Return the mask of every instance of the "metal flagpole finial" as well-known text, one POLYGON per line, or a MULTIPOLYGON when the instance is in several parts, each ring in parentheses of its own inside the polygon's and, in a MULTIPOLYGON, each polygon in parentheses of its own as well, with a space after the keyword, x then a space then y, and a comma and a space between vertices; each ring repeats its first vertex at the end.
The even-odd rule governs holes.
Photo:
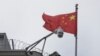
POLYGON ((78 8, 78 4, 75 5, 77 11, 78 8))

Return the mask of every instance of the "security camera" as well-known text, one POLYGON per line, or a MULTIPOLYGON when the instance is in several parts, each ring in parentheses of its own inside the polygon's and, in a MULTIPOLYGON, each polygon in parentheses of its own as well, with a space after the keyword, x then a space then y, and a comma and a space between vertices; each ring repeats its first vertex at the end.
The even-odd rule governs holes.
POLYGON ((61 38, 62 38, 64 33, 62 28, 60 26, 57 30, 56 28, 56 33, 60 39, 61 38))

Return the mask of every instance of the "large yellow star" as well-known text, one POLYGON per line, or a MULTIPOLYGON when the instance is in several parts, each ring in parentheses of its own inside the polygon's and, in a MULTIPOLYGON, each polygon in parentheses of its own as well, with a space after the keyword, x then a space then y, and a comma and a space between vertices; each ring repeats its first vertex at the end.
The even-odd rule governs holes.
POLYGON ((75 15, 71 15, 70 17, 70 21, 75 20, 75 15))

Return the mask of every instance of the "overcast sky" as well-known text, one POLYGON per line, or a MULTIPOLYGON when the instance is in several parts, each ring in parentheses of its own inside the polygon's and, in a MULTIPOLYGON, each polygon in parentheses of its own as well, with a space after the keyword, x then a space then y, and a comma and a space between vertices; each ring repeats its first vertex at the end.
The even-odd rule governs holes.
MULTIPOLYGON (((42 20, 42 16, 43 12, 44 12, 50 15, 54 15, 67 13, 72 12, 75 10, 75 4, 77 3, 79 4, 78 19, 78 56, 100 56, 100 24, 99 20, 100 22, 100 1, 98 0, 79 0, 81 1, 75 0, 0 0, 0 32, 6 32, 9 39, 15 39, 23 41, 27 43, 31 44, 48 34, 51 32, 49 31, 48 31, 44 28, 43 27, 44 21, 42 20)), ((45 52, 51 53, 55 51, 57 51, 63 56, 74 56, 74 36, 72 34, 66 33, 65 33, 63 38, 59 39, 55 34, 51 36, 51 37, 47 39, 47 42, 45 48, 45 52)), ((36 47, 41 48, 42 43, 38 46, 36 47)))

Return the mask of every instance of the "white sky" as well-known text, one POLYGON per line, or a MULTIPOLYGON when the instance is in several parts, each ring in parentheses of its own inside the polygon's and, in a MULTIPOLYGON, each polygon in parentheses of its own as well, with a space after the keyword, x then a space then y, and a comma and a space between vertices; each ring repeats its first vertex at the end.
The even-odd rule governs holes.
MULTIPOLYGON (((12 39, 17 39, 31 44, 32 43, 33 43, 46 35, 50 33, 50 32, 43 28, 44 20, 43 22, 41 15, 42 17, 43 12, 44 12, 51 15, 55 15, 65 13, 73 12, 75 7, 74 7, 77 2, 79 5, 78 22, 78 56, 100 56, 100 40, 99 42, 100 36, 100 18, 100 7, 99 5, 100 1, 98 0, 79 0, 81 1, 73 0, 0 0, 0 32, 6 32, 9 39, 14 38, 12 39)), ((55 51, 57 51, 63 56, 74 56, 74 36, 70 34, 66 33, 65 33, 63 38, 61 39, 60 39, 56 37, 58 36, 54 35, 49 38, 48 39, 45 47, 45 51, 49 53, 51 53, 55 51)), ((41 44, 37 47, 41 48, 41 44)))

